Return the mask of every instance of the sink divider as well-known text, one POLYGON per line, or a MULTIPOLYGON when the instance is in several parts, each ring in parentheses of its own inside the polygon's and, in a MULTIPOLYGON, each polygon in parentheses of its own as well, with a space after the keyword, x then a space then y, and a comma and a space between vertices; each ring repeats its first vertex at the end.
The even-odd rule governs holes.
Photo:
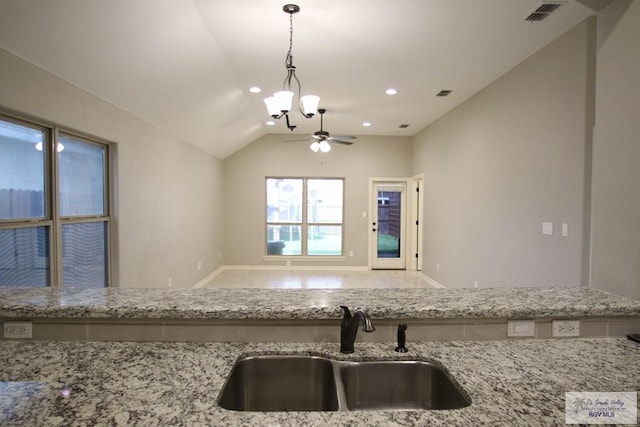
POLYGON ((340 370, 341 365, 349 362, 344 362, 328 358, 332 365, 333 372, 336 389, 337 398, 338 404, 338 411, 347 411, 349 410, 347 405, 346 394, 342 377, 340 370))

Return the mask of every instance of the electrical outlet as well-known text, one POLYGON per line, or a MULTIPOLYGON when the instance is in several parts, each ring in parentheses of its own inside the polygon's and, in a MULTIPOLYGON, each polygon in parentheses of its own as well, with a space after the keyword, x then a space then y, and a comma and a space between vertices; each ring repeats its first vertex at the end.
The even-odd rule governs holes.
POLYGON ((580 337, 580 322, 577 320, 552 320, 552 337, 580 337))
POLYGON ((4 338, 15 338, 22 339, 26 338, 28 339, 32 338, 32 322, 4 322, 4 338))

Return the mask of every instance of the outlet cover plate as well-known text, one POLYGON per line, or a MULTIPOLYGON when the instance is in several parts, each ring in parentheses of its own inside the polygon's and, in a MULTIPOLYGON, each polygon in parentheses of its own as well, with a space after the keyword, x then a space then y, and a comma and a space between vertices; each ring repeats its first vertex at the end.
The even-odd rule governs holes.
POLYGON ((4 322, 3 328, 4 332, 4 338, 25 339, 32 339, 32 322, 11 322, 4 322))
POLYGON ((580 337, 580 322, 577 320, 552 320, 552 337, 580 337))

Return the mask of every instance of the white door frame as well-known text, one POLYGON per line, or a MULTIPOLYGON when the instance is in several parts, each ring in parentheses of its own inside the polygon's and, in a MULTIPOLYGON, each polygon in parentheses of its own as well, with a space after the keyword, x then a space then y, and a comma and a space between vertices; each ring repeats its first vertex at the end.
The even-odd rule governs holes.
POLYGON ((422 253, 423 231, 422 227, 423 223, 423 210, 424 204, 423 202, 424 196, 423 192, 424 174, 419 174, 411 177, 410 181, 409 190, 411 193, 409 211, 411 215, 408 228, 408 232, 410 236, 410 250, 409 252, 411 260, 407 259, 408 263, 407 270, 414 271, 422 271, 422 253))
MULTIPOLYGON (((377 211, 377 194, 375 198, 373 192, 375 182, 385 182, 394 183, 403 182, 407 184, 406 205, 405 211, 409 212, 406 223, 404 240, 405 260, 405 264, 404 269, 408 271, 422 271, 422 250, 423 244, 422 240, 423 208, 423 190, 424 174, 420 174, 407 178, 403 178, 375 177, 369 178, 369 209, 368 218, 374 218, 377 211)), ((372 232, 372 224, 370 219, 367 224, 368 238, 368 269, 373 270, 373 261, 375 257, 374 237, 376 234, 372 232)))

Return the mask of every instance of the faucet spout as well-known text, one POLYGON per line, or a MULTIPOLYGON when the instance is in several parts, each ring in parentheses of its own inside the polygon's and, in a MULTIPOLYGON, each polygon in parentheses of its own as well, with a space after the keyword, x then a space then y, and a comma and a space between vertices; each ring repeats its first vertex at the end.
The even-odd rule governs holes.
POLYGON ((340 306, 344 313, 341 324, 341 333, 340 352, 348 354, 354 352, 354 345, 358 330, 359 323, 362 322, 363 331, 368 332, 373 332, 375 328, 369 315, 365 311, 358 307, 352 314, 349 310, 347 306, 340 306))

